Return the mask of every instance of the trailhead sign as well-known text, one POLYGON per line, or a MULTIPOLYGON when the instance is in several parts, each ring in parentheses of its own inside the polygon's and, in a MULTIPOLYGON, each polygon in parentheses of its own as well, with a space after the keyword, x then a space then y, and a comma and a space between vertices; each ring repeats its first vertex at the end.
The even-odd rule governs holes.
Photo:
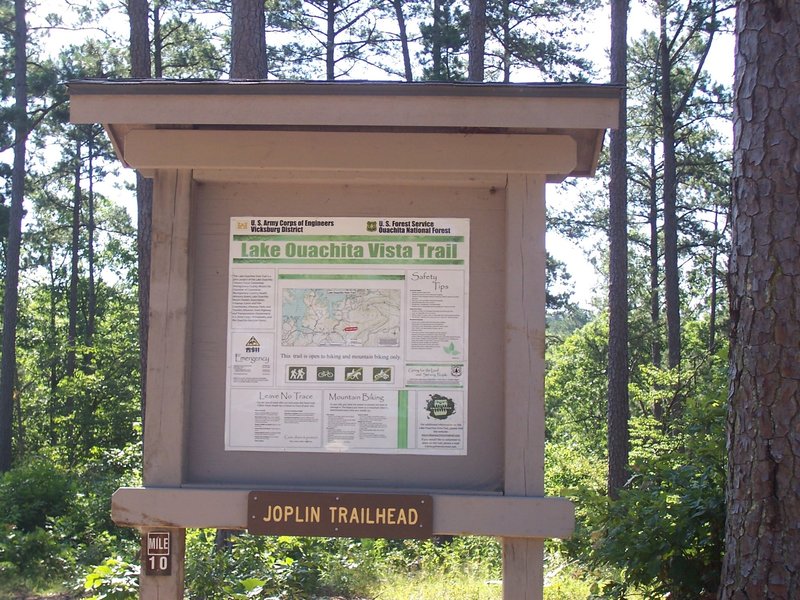
POLYGON ((469 218, 250 217, 231 217, 230 232, 225 447, 227 451, 347 452, 387 454, 464 455, 467 451, 468 396, 467 392, 469 284, 469 218))
POLYGON ((140 598, 182 599, 187 527, 248 530, 257 534, 390 537, 475 534, 501 537, 504 549, 503 597, 507 600, 542 600, 544 539, 572 535, 575 511, 568 500, 544 495, 545 264, 546 184, 594 174, 606 128, 617 126, 622 87, 575 84, 521 84, 134 80, 70 82, 71 121, 103 124, 122 163, 154 181, 142 486, 119 488, 111 501, 114 522, 139 529, 143 537, 140 598))

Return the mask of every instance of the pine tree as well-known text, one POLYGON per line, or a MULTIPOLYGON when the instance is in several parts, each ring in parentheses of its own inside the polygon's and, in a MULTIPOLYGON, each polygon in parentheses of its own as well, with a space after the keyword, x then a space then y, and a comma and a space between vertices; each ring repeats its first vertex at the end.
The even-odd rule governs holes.
POLYGON ((728 410, 727 521, 720 599, 751 598, 791 599, 800 594, 800 531, 798 527, 800 466, 797 425, 800 408, 800 271, 797 264, 800 253, 800 132, 797 128, 800 102, 800 3, 769 0, 738 1, 736 24, 737 46, 734 94, 734 195, 732 215, 731 288, 732 337, 728 410))
POLYGON ((28 32, 25 0, 14 0, 14 32, 13 39, 14 61, 14 157, 13 162, 11 204, 8 221, 8 234, 6 251, 5 280, 3 302, 2 362, 0 362, 0 473, 7 471, 12 466, 12 426, 16 377, 16 345, 20 250, 25 186, 25 167, 27 138, 29 133, 28 112, 27 50, 28 32))

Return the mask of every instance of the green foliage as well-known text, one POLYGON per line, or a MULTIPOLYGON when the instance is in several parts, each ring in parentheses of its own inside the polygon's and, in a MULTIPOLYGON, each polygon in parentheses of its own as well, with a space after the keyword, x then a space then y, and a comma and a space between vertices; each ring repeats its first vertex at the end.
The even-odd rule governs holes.
POLYGON ((67 473, 42 457, 28 461, 5 473, 0 480, 0 511, 3 533, 0 539, 0 590, 22 586, 33 586, 46 585, 48 581, 60 579, 69 565, 69 552, 61 544, 63 540, 53 523, 74 505, 75 495, 74 483, 67 473))
POLYGON ((198 530, 189 532, 187 539, 186 585, 189 598, 263 598, 272 597, 306 599, 317 596, 360 596, 378 593, 392 595, 387 589, 430 589, 435 582, 441 595, 446 581, 456 589, 462 586, 485 588, 485 582, 501 577, 501 552, 499 543, 491 538, 466 537, 427 541, 335 538, 261 537, 242 534, 234 537, 230 546, 222 549, 215 548, 213 530, 198 530))
POLYGON ((722 464, 724 415, 721 406, 713 405, 704 410, 691 409, 679 424, 680 432, 666 434, 660 431, 660 425, 651 418, 638 418, 632 427, 633 443, 639 449, 634 460, 635 474, 617 502, 608 503, 608 512, 599 519, 592 560, 597 564, 607 564, 620 568, 620 578, 607 584, 603 591, 607 596, 624 598, 631 588, 638 587, 647 591, 646 597, 660 598, 669 593, 669 598, 690 599, 711 595, 718 584, 721 563, 724 519, 724 475, 722 464), (645 442, 652 442, 654 451, 644 451, 645 442))
POLYGON ((464 13, 458 2, 453 0, 434 0, 429 20, 419 25, 423 50, 418 56, 423 67, 423 80, 438 81, 459 81, 465 79, 466 63, 463 53, 467 43, 468 15, 464 13))
POLYGON ((213 531, 199 530, 191 534, 187 541, 187 560, 186 567, 187 593, 190 598, 224 599, 238 593, 242 597, 265 597, 278 594, 290 598, 305 598, 325 585, 327 579, 336 578, 336 583, 347 586, 354 583, 342 575, 342 569, 356 569, 361 563, 348 563, 346 540, 321 538, 273 537, 252 536, 244 534, 235 536, 229 548, 215 548, 213 531))
POLYGON ((488 78, 509 82, 514 72, 524 69, 533 70, 541 80, 556 80, 585 81, 592 69, 590 61, 582 56, 583 48, 576 41, 585 21, 600 4, 599 0, 503 0, 499 1, 487 1, 486 9, 488 37, 487 42, 486 67, 488 78))
POLYGON ((140 567, 117 558, 110 558, 90 571, 84 582, 84 589, 86 593, 92 593, 88 600, 130 600, 138 597, 138 580, 140 567))
POLYGON ((67 473, 46 459, 36 457, 2 475, 0 479, 0 512, 4 523, 24 532, 31 532, 38 528, 44 527, 48 518, 62 516, 69 507, 74 494, 74 483, 67 473))
POLYGON ((410 576, 403 574, 396 574, 388 577, 383 581, 372 598, 383 598, 423 600, 500 600, 502 596, 502 586, 500 581, 491 581, 469 572, 463 573, 451 573, 446 575, 434 574, 414 574, 410 576))
POLYGON ((627 598, 634 594, 647 598, 697 599, 714 593, 718 584, 724 520, 724 408, 727 388, 726 347, 709 356, 707 349, 708 322, 686 322, 684 329, 685 358, 679 370, 664 370, 642 362, 633 372, 629 389, 632 406, 630 453, 632 476, 617 501, 610 501, 605 494, 606 479, 604 380, 604 321, 600 319, 569 336, 560 347, 551 349, 547 386, 548 429, 552 432, 546 448, 547 493, 570 497, 576 502, 577 532, 571 540, 551 544, 554 552, 561 552, 564 559, 582 565, 596 582, 594 593, 603 597, 627 598), (661 420, 653 415, 660 406, 661 420))
POLYGON ((556 550, 552 550, 545 553, 544 594, 544 600, 585 600, 590 597, 592 584, 596 577, 576 561, 568 561, 563 554, 556 550))
POLYGON ((133 530, 116 528, 110 520, 109 510, 111 493, 120 485, 136 483, 129 475, 120 476, 120 472, 131 468, 130 456, 138 456, 139 448, 135 447, 124 451, 108 451, 96 450, 86 457, 86 464, 68 473, 53 457, 41 457, 27 461, 3 475, 0 485, 0 530, 0 593, 11 590, 49 589, 55 586, 72 587, 76 573, 86 565, 97 563, 113 551, 135 547, 137 536, 133 530))
POLYGON ((548 349, 548 369, 545 380, 545 400, 548 423, 547 431, 548 441, 563 442, 582 455, 603 458, 605 443, 605 408, 607 381, 606 376, 606 357, 608 349, 608 325, 605 316, 595 319, 566 338, 562 344, 548 349))

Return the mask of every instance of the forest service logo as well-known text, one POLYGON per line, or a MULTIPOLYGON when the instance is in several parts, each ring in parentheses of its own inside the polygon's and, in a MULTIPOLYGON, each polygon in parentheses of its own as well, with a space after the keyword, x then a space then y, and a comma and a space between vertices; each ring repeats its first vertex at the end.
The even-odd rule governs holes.
POLYGON ((377 222, 375 221, 367 221, 366 230, 369 232, 376 232, 377 230, 377 222))
POLYGON ((442 420, 446 419, 455 413, 455 404, 452 399, 438 394, 432 394, 426 404, 426 409, 431 417, 437 419, 442 420))

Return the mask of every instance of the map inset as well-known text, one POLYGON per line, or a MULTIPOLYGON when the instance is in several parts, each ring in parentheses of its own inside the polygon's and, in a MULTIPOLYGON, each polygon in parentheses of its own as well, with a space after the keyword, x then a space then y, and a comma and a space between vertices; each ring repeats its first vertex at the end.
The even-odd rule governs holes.
POLYGON ((282 291, 282 346, 287 347, 324 347, 329 346, 352 347, 399 347, 400 325, 400 289, 333 289, 289 288, 282 291))

